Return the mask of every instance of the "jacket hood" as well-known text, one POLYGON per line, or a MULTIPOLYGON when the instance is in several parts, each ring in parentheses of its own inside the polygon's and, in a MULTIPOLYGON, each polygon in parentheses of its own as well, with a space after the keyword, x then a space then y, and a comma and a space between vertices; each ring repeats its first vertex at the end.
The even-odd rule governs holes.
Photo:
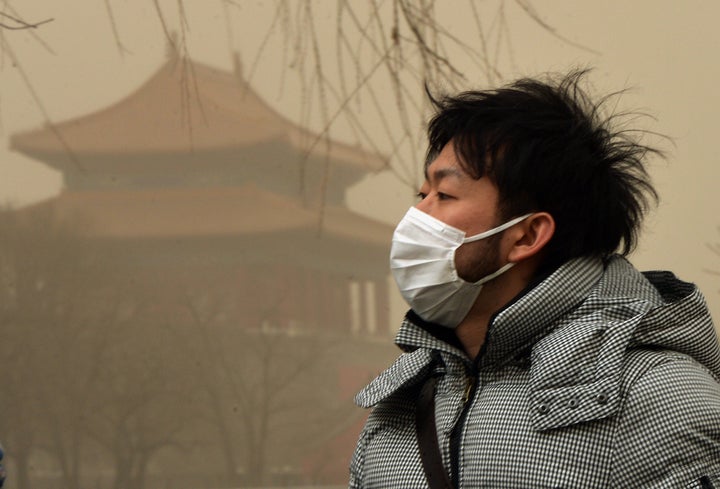
POLYGON ((610 416, 620 410, 623 374, 630 370, 629 364, 632 352, 639 350, 663 350, 688 355, 711 372, 716 379, 720 378, 720 352, 714 327, 703 296, 694 285, 677 279, 671 272, 639 272, 622 257, 614 257, 605 264, 599 279, 591 288, 585 300, 564 318, 557 320, 549 332, 533 344, 530 371, 531 400, 536 414, 532 422, 537 430, 548 429, 610 416), (569 407, 572 398, 588 408, 575 410, 569 407), (550 405, 556 407, 547 413, 550 405))
POLYGON ((662 299, 662 304, 649 311, 634 332, 631 346, 641 346, 672 350, 689 355, 708 369, 716 379, 720 381, 720 353, 715 328, 703 295, 694 284, 679 280, 673 273, 666 271, 643 272, 648 282, 655 288, 662 299))

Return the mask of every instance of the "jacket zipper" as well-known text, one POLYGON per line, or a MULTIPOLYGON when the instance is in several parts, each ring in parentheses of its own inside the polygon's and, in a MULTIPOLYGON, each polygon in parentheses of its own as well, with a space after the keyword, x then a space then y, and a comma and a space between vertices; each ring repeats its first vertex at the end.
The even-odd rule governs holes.
POLYGON ((451 474, 451 480, 454 487, 457 488, 459 484, 459 463, 463 429, 467 415, 478 386, 479 373, 475 364, 473 364, 472 369, 468 369, 468 381, 463 394, 463 406, 458 420, 451 433, 450 440, 451 474))

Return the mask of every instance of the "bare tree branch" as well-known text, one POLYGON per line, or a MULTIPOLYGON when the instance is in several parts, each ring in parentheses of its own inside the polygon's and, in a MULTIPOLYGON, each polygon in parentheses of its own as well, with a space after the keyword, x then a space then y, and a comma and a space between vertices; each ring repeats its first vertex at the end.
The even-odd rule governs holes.
POLYGON ((0 28, 11 30, 18 30, 35 29, 42 25, 53 21, 53 18, 46 19, 38 22, 33 23, 29 23, 15 16, 13 16, 5 12, 0 12, 0 17, 7 19, 14 24, 10 24, 6 22, 0 22, 0 28))
POLYGON ((597 55, 599 52, 583 45, 575 42, 563 36, 553 27, 543 20, 531 3, 527 0, 514 0, 528 16, 549 33, 558 39, 567 44, 577 48, 597 55))
POLYGON ((42 115, 46 124, 56 137, 64 149, 70 159, 80 171, 84 171, 84 168, 58 128, 52 121, 46 108, 30 79, 10 45, 3 36, 0 36, 0 45, 3 51, 8 54, 16 68, 42 115))
POLYGON ((114 12, 113 11, 109 0, 105 0, 105 4, 112 31, 117 49, 122 58, 126 53, 130 54, 121 41, 117 28, 114 12))
POLYGON ((171 33, 162 10, 159 3, 159 0, 152 0, 157 15, 167 42, 176 50, 175 40, 171 33))

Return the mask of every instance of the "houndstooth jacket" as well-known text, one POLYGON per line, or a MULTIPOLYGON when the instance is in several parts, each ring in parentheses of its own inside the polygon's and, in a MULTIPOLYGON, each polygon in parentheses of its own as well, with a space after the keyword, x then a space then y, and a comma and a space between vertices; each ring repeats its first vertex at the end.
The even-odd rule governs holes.
POLYGON ((404 352, 395 363, 356 395, 357 405, 373 409, 359 439, 350 467, 350 488, 427 488, 415 432, 415 404, 420 387, 431 374, 439 376, 435 398, 437 432, 444 465, 456 488, 720 488, 720 352, 712 322, 699 290, 668 272, 639 272, 620 256, 605 262, 581 258, 567 263, 494 316, 483 350, 475 363, 466 356, 451 330, 428 324, 409 312, 395 340, 404 352))

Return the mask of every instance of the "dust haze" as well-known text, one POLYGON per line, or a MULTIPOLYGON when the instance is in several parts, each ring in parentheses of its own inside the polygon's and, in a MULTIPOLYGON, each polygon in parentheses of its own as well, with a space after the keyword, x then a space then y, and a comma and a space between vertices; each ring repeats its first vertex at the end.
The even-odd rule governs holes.
POLYGON ((4 143, 0 149, 0 308, 2 383, 0 398, 0 441, 5 451, 9 488, 119 488, 346 487, 348 461, 366 414, 351 402, 355 393, 397 355, 392 340, 405 308, 388 276, 387 255, 394 225, 413 201, 424 149, 423 75, 441 89, 481 88, 520 76, 592 66, 589 78, 598 94, 625 89, 616 110, 637 110, 649 115, 632 122, 647 132, 645 143, 658 145, 668 156, 649 163, 662 203, 647 219, 639 248, 630 260, 641 269, 667 269, 700 286, 716 319, 720 316, 720 229, 716 138, 720 101, 715 86, 720 70, 713 57, 720 47, 719 6, 710 2, 526 2, 435 2, 434 18, 446 43, 433 53, 435 69, 410 50, 387 66, 378 54, 411 32, 393 30, 393 6, 416 2, 385 2, 378 18, 362 17, 367 35, 348 24, 344 48, 337 52, 336 11, 325 2, 297 2, 313 11, 285 10, 270 2, 104 2, 77 0, 72 10, 47 0, 5 3, 1 10, 38 27, 2 31, 0 119, 4 143), (312 53, 323 60, 328 85, 321 84, 312 53), (295 30, 311 20, 316 38, 298 36, 295 30), (398 106, 398 86, 407 91, 406 106, 398 106), (345 65, 345 80, 332 68, 345 65))

